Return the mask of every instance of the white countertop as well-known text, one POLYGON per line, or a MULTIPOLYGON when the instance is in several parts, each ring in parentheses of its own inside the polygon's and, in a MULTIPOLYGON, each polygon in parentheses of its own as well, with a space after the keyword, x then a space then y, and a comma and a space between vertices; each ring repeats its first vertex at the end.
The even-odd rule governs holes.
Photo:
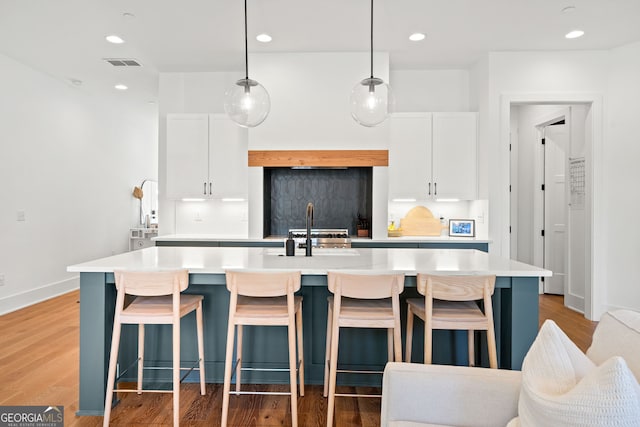
MULTIPOLYGON (((238 236, 224 236, 208 234, 171 234, 154 237, 152 240, 157 241, 169 242, 174 241, 192 241, 190 242, 211 241, 247 242, 284 241, 286 237, 249 238, 238 236)), ((395 242, 420 243, 434 242, 477 243, 491 243, 491 240, 472 237, 429 236, 404 236, 400 237, 390 237, 378 239, 351 237, 352 242, 356 242, 360 241, 376 243, 395 242)))
POLYGON ((162 270, 186 268, 192 273, 209 274, 221 274, 227 269, 296 269, 307 275, 325 275, 327 271, 344 269, 370 271, 393 271, 413 275, 419 272, 443 274, 494 274, 498 276, 527 277, 551 276, 552 272, 541 268, 470 249, 404 249, 398 248, 388 249, 376 248, 359 249, 313 248, 313 257, 305 257, 301 251, 294 257, 285 257, 283 248, 207 247, 152 247, 69 266, 67 272, 112 272, 118 269, 141 270, 162 270))

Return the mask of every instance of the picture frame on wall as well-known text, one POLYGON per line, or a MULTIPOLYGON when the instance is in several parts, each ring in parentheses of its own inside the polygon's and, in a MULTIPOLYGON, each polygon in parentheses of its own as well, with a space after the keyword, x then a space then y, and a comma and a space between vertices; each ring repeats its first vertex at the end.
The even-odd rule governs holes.
POLYGON ((449 236, 456 237, 475 237, 475 220, 467 219, 449 219, 449 236))

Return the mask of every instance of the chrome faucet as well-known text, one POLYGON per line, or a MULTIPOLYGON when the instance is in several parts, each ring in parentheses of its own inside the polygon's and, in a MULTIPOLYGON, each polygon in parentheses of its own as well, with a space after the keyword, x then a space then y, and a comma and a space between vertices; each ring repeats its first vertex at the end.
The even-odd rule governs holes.
POLYGON ((306 241, 305 256, 312 256, 311 226, 313 225, 314 209, 313 203, 309 202, 306 209, 306 241))

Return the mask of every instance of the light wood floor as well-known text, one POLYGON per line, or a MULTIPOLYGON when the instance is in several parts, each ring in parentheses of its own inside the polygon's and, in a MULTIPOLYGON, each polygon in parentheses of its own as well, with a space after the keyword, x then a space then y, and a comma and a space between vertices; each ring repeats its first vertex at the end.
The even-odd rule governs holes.
MULTIPOLYGON (((100 426, 103 417, 75 417, 78 408, 79 312, 79 293, 76 291, 0 317, 0 405, 64 405, 66 426, 100 426)), ((231 398, 230 426, 290 426, 289 400, 286 396, 244 396, 231 398)), ((154 394, 127 394, 112 412, 112 425, 133 426, 149 426, 172 425, 171 396, 154 394)), ((198 384, 184 384, 181 393, 181 424, 187 426, 219 426, 222 398, 220 385, 207 384, 207 396, 200 396, 198 384)), ((540 297, 540 313, 541 323, 548 318, 553 319, 582 350, 588 349, 596 323, 588 321, 581 315, 565 308, 561 297, 546 295, 540 297)), ((341 427, 379 426, 380 399, 354 398, 337 398, 336 403, 336 426, 341 427)), ((322 396, 322 386, 307 386, 305 396, 299 399, 299 426, 326 426, 326 400, 322 396)), ((375 390, 359 389, 358 392, 372 392, 375 390)))

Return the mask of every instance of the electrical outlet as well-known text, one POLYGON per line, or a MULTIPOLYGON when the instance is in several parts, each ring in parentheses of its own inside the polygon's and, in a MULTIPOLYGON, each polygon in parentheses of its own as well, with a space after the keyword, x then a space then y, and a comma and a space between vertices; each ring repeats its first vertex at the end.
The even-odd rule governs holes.
POLYGON ((0 286, 4 286, 5 284, 5 278, 4 274, 0 274, 0 286))
POLYGON ((202 220, 202 219, 201 215, 199 211, 196 211, 194 217, 194 221, 199 222, 203 221, 202 220))
POLYGON ((22 222, 26 221, 25 211, 23 210, 19 210, 18 212, 17 210, 16 219, 17 221, 22 222))

